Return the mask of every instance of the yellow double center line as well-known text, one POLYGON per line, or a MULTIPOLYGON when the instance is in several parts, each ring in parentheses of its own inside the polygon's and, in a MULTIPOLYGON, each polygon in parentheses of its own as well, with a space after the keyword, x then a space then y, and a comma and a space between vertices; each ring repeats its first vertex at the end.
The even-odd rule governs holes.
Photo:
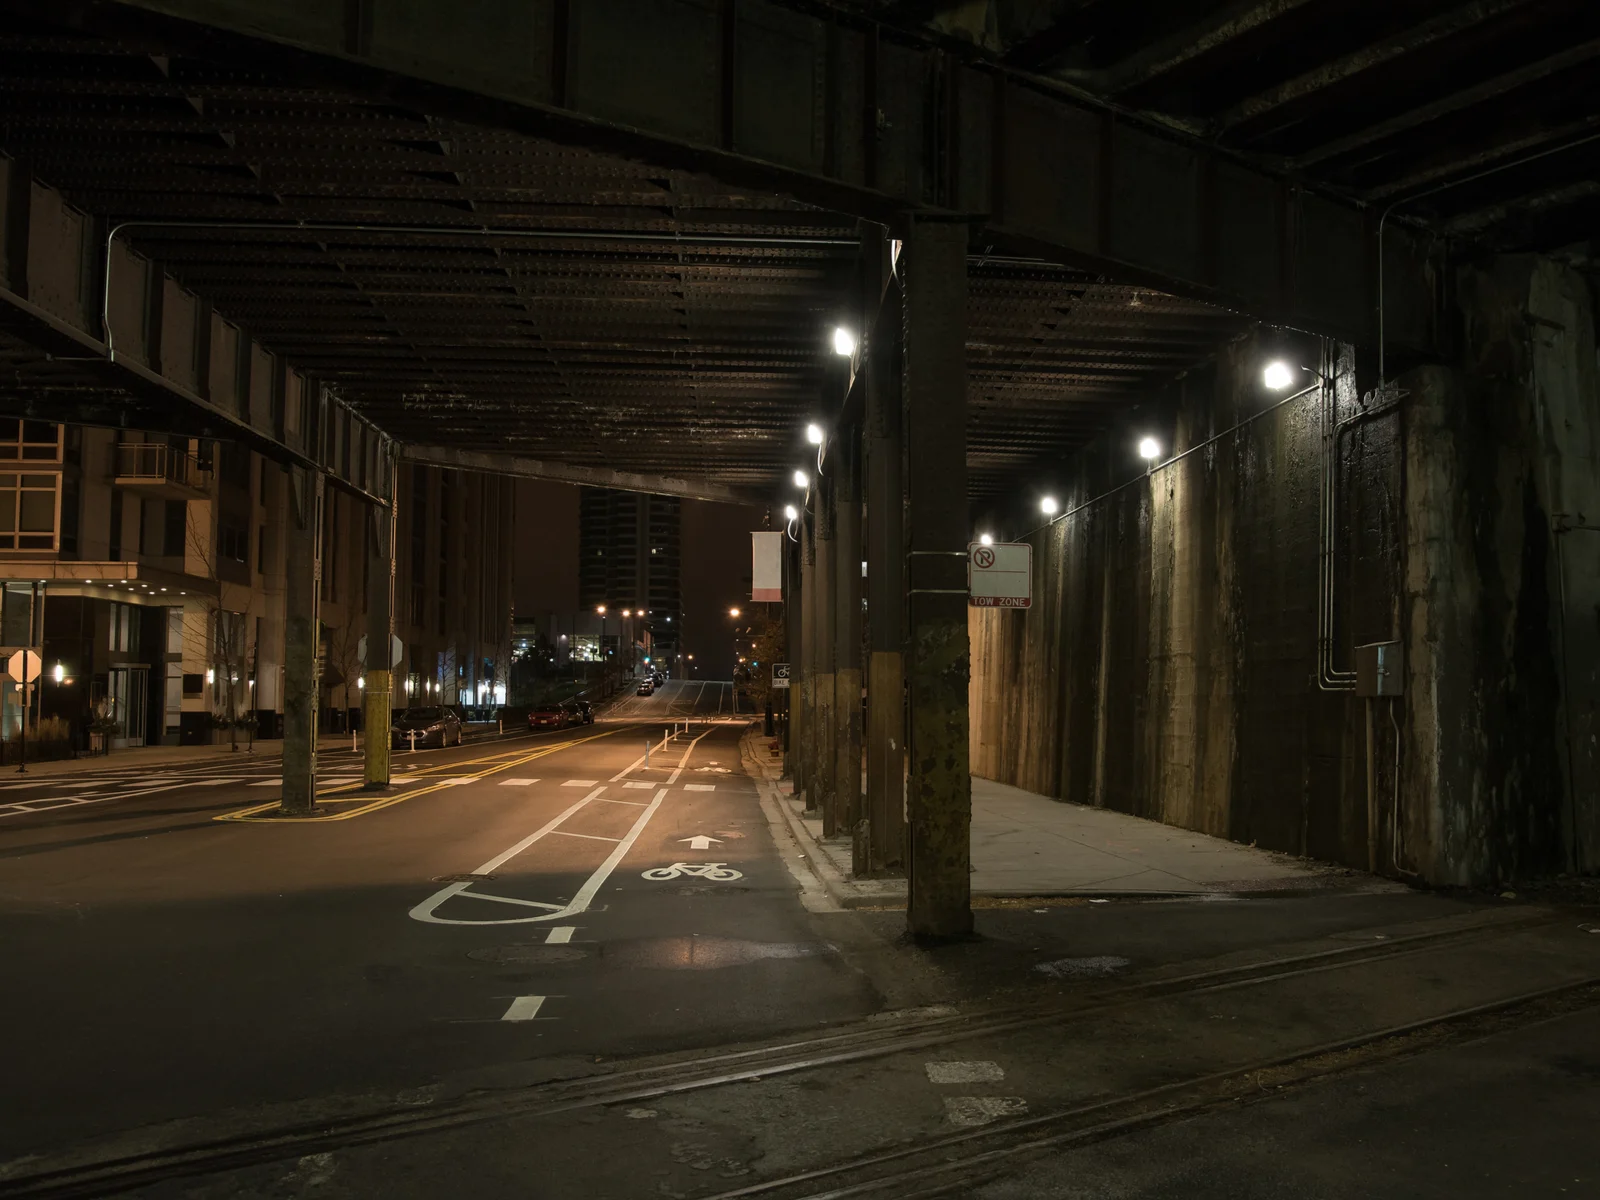
MULTIPOLYGON (((271 801, 215 816, 213 820, 273 823, 295 823, 341 821, 368 814, 422 795, 486 778, 492 774, 530 762, 561 750, 611 735, 613 730, 546 746, 526 754, 510 757, 495 755, 431 767, 409 778, 415 779, 427 774, 442 774, 448 772, 448 777, 434 784, 410 788, 398 794, 378 796, 366 803, 341 811, 302 816, 266 815, 279 812, 281 801, 271 801), (481 771, 463 776, 460 768, 493 763, 481 771)), ((352 783, 318 793, 318 798, 361 789, 364 784, 352 783)))

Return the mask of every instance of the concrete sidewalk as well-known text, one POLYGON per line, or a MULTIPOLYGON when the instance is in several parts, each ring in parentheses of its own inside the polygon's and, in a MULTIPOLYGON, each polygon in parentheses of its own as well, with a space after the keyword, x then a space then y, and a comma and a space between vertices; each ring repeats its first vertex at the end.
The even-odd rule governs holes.
MULTIPOLYGON (((1256 893, 1323 889, 1355 881, 1393 887, 1340 868, 1262 850, 1117 812, 1071 804, 977 777, 972 778, 972 890, 975 895, 998 897, 1061 895, 1116 896, 1181 896, 1256 893)), ((904 879, 854 879, 851 874, 851 840, 847 835, 823 839, 821 818, 807 816, 789 781, 778 778, 782 760, 767 750, 768 738, 746 737, 746 757, 758 778, 768 786, 814 871, 834 901, 846 907, 903 903, 904 879)))

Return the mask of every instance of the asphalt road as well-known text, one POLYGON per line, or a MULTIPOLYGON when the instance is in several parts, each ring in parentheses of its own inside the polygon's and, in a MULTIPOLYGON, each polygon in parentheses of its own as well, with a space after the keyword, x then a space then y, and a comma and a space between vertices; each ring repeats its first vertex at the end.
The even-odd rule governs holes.
POLYGON ((744 701, 746 712, 738 712, 739 701, 732 682, 669 679, 650 696, 624 695, 604 710, 604 718, 610 720, 636 720, 653 721, 694 718, 731 719, 739 717, 749 719, 748 700, 744 701))
POLYGON ((54 781, 26 795, 63 804, 0 817, 0 1025, 11 1032, 4 1070, 8 1094, 30 1098, 0 1123, 0 1160, 144 1126, 321 1097, 472 1087, 535 1078, 567 1061, 716 1042, 864 1016, 879 1003, 873 989, 815 934, 739 760, 740 724, 705 722, 662 747, 660 726, 611 723, 454 749, 398 755, 397 787, 377 800, 345 783, 354 764, 323 759, 321 820, 274 821, 271 764, 132 779, 109 772, 54 781))

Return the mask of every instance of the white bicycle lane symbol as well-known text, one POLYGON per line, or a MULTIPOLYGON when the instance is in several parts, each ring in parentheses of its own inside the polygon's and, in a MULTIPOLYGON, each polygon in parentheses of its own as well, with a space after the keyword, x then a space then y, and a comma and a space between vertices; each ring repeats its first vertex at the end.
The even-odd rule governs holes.
POLYGON ((742 878, 742 872, 728 867, 723 863, 707 863, 697 864, 676 862, 670 866, 650 869, 642 872, 642 877, 647 880, 658 881, 670 880, 683 876, 695 876, 714 881, 730 881, 742 878))

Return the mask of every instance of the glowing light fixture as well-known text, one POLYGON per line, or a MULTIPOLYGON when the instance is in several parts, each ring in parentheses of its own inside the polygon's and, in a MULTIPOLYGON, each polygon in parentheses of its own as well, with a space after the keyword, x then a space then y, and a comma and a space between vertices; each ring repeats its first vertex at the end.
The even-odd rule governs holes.
POLYGON ((798 519, 798 511, 794 505, 785 505, 784 514, 788 521, 793 521, 798 519))
POLYGON ((851 356, 855 353, 857 346, 857 340, 854 334, 849 330, 841 326, 834 329, 832 337, 833 349, 836 355, 847 357, 851 356))
POLYGON ((1058 504, 1055 498, 1051 496, 1046 496, 1041 499, 1040 504, 1040 511, 1046 515, 1054 515, 1058 510, 1058 504))
POLYGON ((741 615, 741 611, 738 607, 729 608, 729 616, 736 618, 741 615))
POLYGON ((1160 446, 1155 438, 1147 436, 1138 441, 1138 452, 1141 458, 1150 461, 1159 457, 1161 452, 1160 446))
POLYGON ((808 442, 813 445, 822 445, 825 436, 821 427, 817 423, 812 423, 807 425, 806 436, 808 442))
POLYGON ((805 489, 809 483, 809 477, 805 471, 798 469, 794 471, 792 479, 795 487, 805 489))
POLYGON ((993 536, 987 533, 979 534, 979 541, 981 545, 988 546, 993 545, 993 536))
POLYGON ((53 669, 53 678, 56 684, 61 684, 65 677, 65 668, 63 664, 58 662, 53 669))
POLYGON ((602 605, 597 606, 597 613, 602 616, 606 613, 607 609, 606 605, 602 604, 602 605))
POLYGON ((1295 381, 1295 373, 1293 369, 1288 363, 1281 360, 1276 360, 1267 364, 1263 371, 1262 378, 1264 386, 1271 390, 1280 391, 1289 387, 1295 381))

